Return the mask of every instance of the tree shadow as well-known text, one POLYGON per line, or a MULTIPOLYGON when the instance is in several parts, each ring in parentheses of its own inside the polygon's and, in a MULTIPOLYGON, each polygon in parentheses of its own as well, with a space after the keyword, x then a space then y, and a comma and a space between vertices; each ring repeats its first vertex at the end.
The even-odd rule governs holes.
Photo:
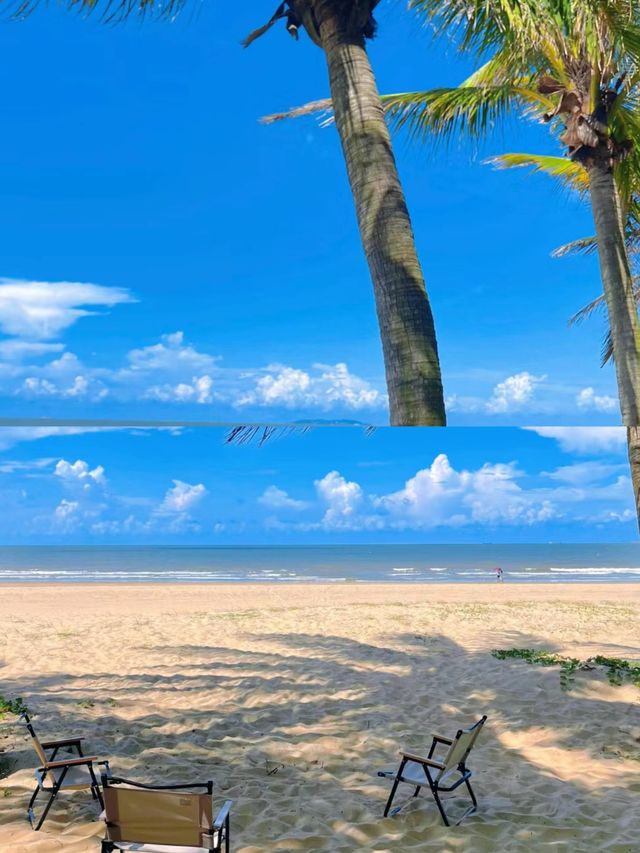
MULTIPOLYGON (((37 714, 35 721, 44 739, 69 733, 87 734, 88 750, 110 758, 114 772, 143 781, 173 782, 213 779, 221 796, 233 799, 234 851, 280 850, 444 850, 505 849, 530 850, 545 846, 578 850, 602 849, 617 838, 616 850, 631 849, 640 827, 640 818, 633 808, 640 786, 638 770, 638 701, 628 688, 614 688, 592 673, 580 673, 573 691, 562 693, 557 669, 542 669, 518 660, 497 661, 484 649, 470 651, 443 635, 390 632, 375 645, 346 638, 308 633, 255 633, 243 635, 249 650, 213 644, 159 644, 130 650, 143 671, 123 674, 102 671, 80 676, 51 673, 20 681, 2 680, 8 695, 22 695, 37 714), (406 790, 397 818, 381 818, 390 783, 376 777, 376 770, 395 766, 399 747, 424 753, 431 731, 450 736, 485 713, 490 717, 470 760, 480 804, 479 812, 458 827, 445 829, 427 796, 412 800, 406 790)), ((13 728, 8 740, 17 767, 5 784, 15 788, 0 824, 24 819, 26 772, 35 765, 28 743, 13 728)), ((75 810, 83 821, 91 815, 91 803, 77 796, 72 806, 58 805, 61 826, 75 810)), ((514 646, 552 649, 535 636, 511 631, 508 638, 514 646)), ((60 831, 55 817, 45 831, 60 831)))

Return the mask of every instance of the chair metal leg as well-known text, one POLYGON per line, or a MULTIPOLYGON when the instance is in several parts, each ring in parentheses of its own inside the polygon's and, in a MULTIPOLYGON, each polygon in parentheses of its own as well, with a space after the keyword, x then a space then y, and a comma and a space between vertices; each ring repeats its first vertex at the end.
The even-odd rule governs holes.
MULTIPOLYGON (((34 827, 34 831, 38 831, 42 826, 53 803, 53 802, 60 790, 63 782, 69 768, 64 767, 61 772, 59 777, 56 780, 51 791, 51 795, 36 826, 34 827)), ((53 774, 52 779, 56 778, 53 774)))
POLYGON ((105 809, 104 808, 104 803, 100 789, 100 785, 98 781, 92 764, 89 764, 88 767, 89 771, 92 781, 91 787, 93 798, 98 800, 101 810, 105 809))
POLYGON ((443 821, 445 825, 449 827, 450 824, 439 796, 438 790, 436 784, 432 788, 432 792, 437 806, 441 815, 443 821))
POLYGON ((398 787, 400 781, 399 774, 394 781, 389 797, 386 804, 383 817, 387 817, 390 809, 398 787))
POLYGON ((472 788, 469 780, 466 780, 466 786, 473 804, 473 809, 467 813, 471 813, 471 811, 476 811, 478 806, 476 797, 472 788))
POLYGON ((40 791, 40 787, 37 785, 31 797, 28 805, 27 814, 30 823, 33 830, 34 818, 33 807, 40 791))
POLYGON ((34 831, 39 831, 45 820, 49 811, 58 792, 59 788, 57 785, 52 791, 51 795, 44 808, 40 818, 35 827, 33 827, 34 831))
POLYGON ((417 786, 414 792, 413 796, 414 798, 418 796, 421 789, 421 786, 417 786))

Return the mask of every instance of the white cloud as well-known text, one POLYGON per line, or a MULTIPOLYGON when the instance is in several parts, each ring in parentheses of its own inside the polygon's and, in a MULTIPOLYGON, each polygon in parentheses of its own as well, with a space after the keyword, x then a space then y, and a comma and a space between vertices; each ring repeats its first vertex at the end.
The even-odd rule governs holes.
POLYGON ((164 498, 157 511, 160 514, 186 513, 196 505, 207 494, 207 490, 203 484, 192 485, 179 480, 173 480, 173 487, 167 490, 164 498))
POLYGON ((0 463, 0 473, 9 474, 20 472, 26 476, 30 476, 27 472, 41 471, 51 466, 56 460, 52 458, 39 458, 41 459, 23 460, 6 460, 0 463))
POLYGON ((9 361, 14 361, 18 362, 30 357, 38 357, 64 351, 64 344, 60 343, 48 343, 27 341, 16 339, 0 340, 0 358, 9 361))
POLYGON ((291 498, 286 491, 280 489, 274 485, 272 485, 265 489, 264 493, 258 498, 258 502, 262 505, 272 509, 283 509, 300 510, 304 509, 308 506, 307 502, 291 498))
POLYGON ((321 479, 316 480, 314 484, 319 497, 326 507, 322 523, 324 527, 335 529, 350 526, 363 502, 364 494, 360 484, 348 481, 336 470, 330 472, 321 479))
POLYGON ((54 474, 66 482, 88 484, 105 484, 104 467, 99 465, 91 470, 87 462, 79 459, 75 462, 71 463, 64 459, 60 459, 55 466, 54 474))
POLYGON ((26 378, 17 393, 34 397, 56 397, 64 399, 90 397, 95 400, 104 399, 109 393, 107 389, 82 375, 76 375, 69 385, 59 385, 47 379, 31 376, 26 378))
POLYGON ((79 435, 88 433, 118 431, 125 429, 121 427, 52 427, 26 426, 24 427, 0 427, 0 450, 5 450, 19 443, 45 439, 51 437, 79 435))
POLYGON ((626 430, 622 427, 525 427, 524 429, 534 432, 542 437, 556 440, 563 451, 583 455, 591 455, 606 452, 618 452, 626 445, 626 430))
POLYGON ((148 372, 162 372, 168 375, 172 375, 186 372, 190 375, 211 372, 219 359, 210 355, 198 351, 191 344, 185 344, 183 331, 178 331, 174 333, 162 335, 159 343, 145 347, 131 350, 127 355, 130 370, 148 372))
POLYGON ((266 369, 266 374, 256 379, 254 387, 240 396, 234 404, 240 408, 249 405, 272 406, 282 406, 286 408, 294 408, 298 406, 308 406, 328 409, 338 404, 352 410, 380 407, 386 404, 386 396, 371 386, 367 381, 349 372, 347 365, 343 363, 332 365, 314 364, 315 375, 303 370, 283 365, 272 365, 266 369))
POLYGON ((134 302, 134 298, 125 289, 78 282, 45 282, 5 279, 0 280, 0 330, 7 335, 32 341, 39 341, 53 339, 81 318, 95 313, 82 306, 112 307, 119 304, 134 302))
POLYGON ((619 464, 611 465, 595 461, 590 461, 566 466, 562 466, 545 474, 551 479, 577 486, 582 486, 601 481, 627 468, 625 464, 619 464))
POLYGON ((63 498, 54 511, 52 522, 52 528, 57 531, 66 533, 71 532, 78 527, 80 520, 80 505, 78 501, 70 501, 63 498))
POLYGON ((597 395, 593 387, 587 387, 579 392, 576 398, 576 402, 579 408, 588 410, 591 409, 603 412, 613 412, 617 410, 618 406, 618 401, 613 397, 605 395, 597 395))
POLYGON ((439 454, 430 467, 417 472, 400 491, 375 499, 376 505, 386 510, 397 523, 419 527, 456 526, 472 523, 495 524, 533 524, 547 520, 556 514, 549 500, 526 493, 516 482, 522 475, 514 463, 486 464, 476 471, 454 470, 446 454, 439 454))
POLYGON ((322 513, 317 520, 298 522, 284 521, 272 515, 264 521, 265 528, 276 529, 343 531, 384 530, 425 530, 480 525, 488 529, 507 526, 525 528, 555 520, 561 522, 582 520, 586 522, 597 512, 603 522, 622 522, 629 519, 633 500, 629 476, 615 476, 625 466, 591 463, 561 467, 545 476, 559 484, 526 486, 527 477, 515 463, 487 463, 474 470, 455 469, 446 454, 438 454, 430 466, 417 471, 400 489, 382 495, 368 494, 359 483, 347 480, 340 472, 334 470, 315 482, 318 500, 316 511, 322 513))
POLYGON ((168 384, 151 386, 144 395, 147 398, 167 402, 194 402, 200 404, 207 404, 212 402, 214 397, 212 390, 213 386, 213 380, 208 374, 198 377, 193 377, 191 383, 181 382, 174 386, 168 384))
POLYGON ((526 371, 506 378, 495 386, 491 399, 486 404, 487 410, 492 413, 505 413, 524 406, 532 400, 537 385, 544 381, 545 376, 536 376, 526 371))

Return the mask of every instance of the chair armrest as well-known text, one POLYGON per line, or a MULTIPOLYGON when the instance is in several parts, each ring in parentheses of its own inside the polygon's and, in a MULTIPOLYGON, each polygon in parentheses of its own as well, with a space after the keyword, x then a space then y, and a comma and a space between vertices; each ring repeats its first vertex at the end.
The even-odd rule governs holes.
POLYGON ((436 734, 435 733, 432 737, 433 741, 436 742, 442 743, 449 746, 453 744, 453 740, 436 734))
POLYGON ((45 742, 41 744, 43 748, 49 748, 65 746, 78 745, 84 740, 83 736, 78 738, 72 738, 56 740, 45 742))
POLYGON ((213 828, 217 830, 221 829, 229 814, 231 806, 233 801, 227 800, 221 808, 218 813, 215 819, 213 824, 213 828))
POLYGON ((97 756, 89 756, 87 757, 73 758, 66 760, 60 760, 52 762, 47 762, 46 766, 38 769, 42 771, 46 770, 71 766, 75 766, 85 764, 91 764, 97 761, 97 756))
POLYGON ((440 762, 433 761, 433 760, 419 755, 407 752, 401 751, 400 754, 406 759, 417 762, 421 764, 430 766, 440 770, 444 769, 445 765, 440 762))

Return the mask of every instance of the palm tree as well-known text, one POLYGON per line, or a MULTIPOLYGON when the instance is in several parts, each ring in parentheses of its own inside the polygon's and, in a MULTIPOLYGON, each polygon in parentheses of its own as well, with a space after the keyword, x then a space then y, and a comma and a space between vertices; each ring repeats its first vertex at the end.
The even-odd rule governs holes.
POLYGON ((379 0, 285 0, 268 22, 245 38, 245 47, 262 35, 278 20, 283 19, 290 34, 297 38, 299 29, 303 28, 311 39, 325 54, 337 128, 341 141, 362 241, 372 279, 383 350, 392 425, 445 425, 445 412, 441 376, 433 317, 417 253, 410 219, 377 86, 366 48, 366 40, 373 37, 375 30, 373 11, 379 0))
MULTIPOLYGON (((578 164, 567 158, 528 154, 510 153, 493 157, 488 161, 501 168, 515 168, 530 167, 533 172, 545 173, 559 181, 561 185, 575 191, 584 196, 589 190, 588 174, 578 164)), ((624 180, 618 188, 619 197, 623 200, 625 245, 628 259, 637 260, 640 249, 640 173, 635 173, 628 169, 623 173, 618 168, 616 178, 624 180)), ((640 429, 636 426, 627 426, 627 444, 638 525, 640 529, 640 429)), ((595 235, 573 241, 560 247, 553 252, 554 257, 562 257, 571 254, 593 254, 598 248, 598 240, 595 235)), ((605 295, 600 295, 589 303, 570 318, 570 326, 582 322, 597 312, 606 311, 607 305, 605 295)), ((608 326, 602 346, 602 366, 615 360, 612 329, 608 326)), ((632 280, 632 289, 635 305, 640 306, 640 280, 636 263, 632 280)))
POLYGON ((632 176, 640 173, 640 133, 640 3, 636 0, 447 0, 412 0, 411 6, 441 32, 457 31, 462 50, 472 49, 487 59, 481 67, 458 87, 394 95, 385 99, 387 111, 395 127, 408 127, 415 136, 444 139, 464 133, 477 138, 484 135, 513 110, 525 117, 536 116, 549 123, 567 150, 571 167, 577 169, 585 179, 595 222, 602 281, 609 319, 623 424, 634 427, 640 425, 640 328, 630 267, 625 245, 625 207, 632 176))
POLYGON ((402 94, 385 98, 385 106, 395 126, 408 126, 415 135, 445 138, 465 132, 478 139, 511 111, 549 123, 567 150, 568 158, 512 154, 492 159, 503 166, 530 165, 578 188, 589 195, 597 235, 562 249, 598 250, 604 295, 575 316, 576 321, 606 303, 609 327, 602 356, 615 362, 622 419, 627 428, 627 442, 637 517, 640 527, 640 324, 638 316, 638 287, 633 278, 627 250, 633 236, 637 248, 640 178, 640 5, 634 0, 451 0, 446 4, 432 0, 412 0, 412 5, 429 20, 449 31, 452 27, 460 29, 463 47, 491 53, 489 60, 457 88, 402 94))
MULTIPOLYGON (((446 421, 441 374, 433 317, 417 252, 407 205, 397 170, 390 137, 365 42, 374 36, 376 24, 372 13, 380 0, 284 0, 265 25, 251 33, 242 43, 247 47, 280 20, 284 20, 289 33, 297 39, 300 27, 325 54, 338 127, 354 199, 360 232, 372 278, 384 357, 392 425, 423 425, 444 426, 446 421)), ((121 21, 135 14, 142 18, 152 16, 173 19, 187 0, 66 0, 68 7, 88 12, 101 11, 107 22, 121 21)), ((25 17, 40 0, 16 0, 14 16, 25 17)))

